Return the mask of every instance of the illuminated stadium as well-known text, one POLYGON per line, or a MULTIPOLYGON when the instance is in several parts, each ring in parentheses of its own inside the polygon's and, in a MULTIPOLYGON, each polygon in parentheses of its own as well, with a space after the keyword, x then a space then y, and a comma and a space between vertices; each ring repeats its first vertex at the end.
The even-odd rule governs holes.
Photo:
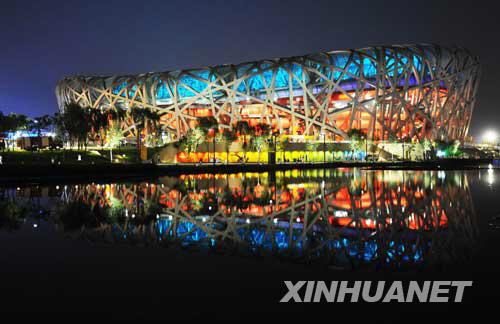
MULTIPOLYGON (((267 124, 273 134, 288 136, 298 142, 305 138, 319 138, 330 142, 349 140, 349 130, 360 130, 370 141, 403 140, 418 142, 425 140, 463 141, 467 135, 476 96, 480 71, 478 59, 462 48, 452 48, 433 45, 397 45, 325 52, 302 56, 264 60, 234 65, 230 64, 204 68, 123 76, 71 76, 59 82, 56 92, 61 112, 70 103, 103 110, 115 109, 146 108, 158 113, 161 117, 162 132, 177 141, 203 117, 215 117, 221 129, 233 127, 239 121, 247 121, 249 125, 267 124)), ((135 134, 134 122, 130 120, 123 125, 123 130, 131 136, 135 134)))

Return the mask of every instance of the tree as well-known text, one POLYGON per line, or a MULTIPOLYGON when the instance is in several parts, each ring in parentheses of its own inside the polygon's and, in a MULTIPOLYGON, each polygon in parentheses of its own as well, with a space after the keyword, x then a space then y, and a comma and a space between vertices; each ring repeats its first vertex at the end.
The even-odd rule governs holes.
POLYGON ((280 151, 281 155, 282 162, 286 162, 285 155, 285 153, 284 153, 288 147, 290 142, 288 137, 284 138, 280 137, 279 138, 277 133, 276 132, 273 136, 275 141, 275 148, 276 156, 280 151))
POLYGON ((104 146, 104 140, 105 134, 109 125, 109 121, 108 114, 99 109, 89 109, 89 118, 91 123, 91 127, 90 132, 93 138, 94 143, 99 140, 101 147, 104 146))
POLYGON ((108 126, 109 127, 116 127, 121 129, 122 125, 125 121, 127 117, 127 113, 126 110, 122 109, 119 107, 115 106, 114 108, 110 109, 107 110, 108 126))
POLYGON ((309 152, 314 152, 318 149, 319 145, 320 144, 316 141, 310 141, 306 143, 306 150, 309 152))
POLYGON ((218 121, 213 117, 202 117, 198 119, 198 127, 203 131, 206 133, 207 133, 211 130, 217 129, 218 127, 218 121))
POLYGON ((260 124, 256 125, 254 132, 255 135, 253 140, 253 144, 255 148, 258 152, 258 161, 260 164, 261 155, 261 151, 266 147, 268 140, 270 128, 270 126, 266 124, 260 124))
POLYGON ((113 159, 113 148, 117 147, 123 139, 124 137, 122 130, 121 130, 120 126, 115 124, 107 129, 106 133, 107 145, 110 149, 110 160, 112 163, 113 159))
POLYGON ((16 132, 22 129, 26 129, 28 125, 28 117, 25 115, 12 113, 8 115, 4 115, 0 111, 0 131, 3 133, 16 132))
POLYGON ((364 138, 365 136, 365 135, 361 130, 353 128, 348 131, 347 134, 350 139, 357 138, 364 138))
POLYGON ((254 136, 253 143, 254 147, 257 149, 258 153, 258 161, 260 164, 261 152, 264 149, 268 142, 266 137, 262 136, 256 136, 255 138, 254 136))
POLYGON ((115 108, 113 109, 109 109, 107 113, 108 113, 108 117, 111 121, 119 123, 123 123, 125 121, 126 117, 126 112, 125 110, 115 106, 115 108))
POLYGON ((226 164, 228 164, 229 153, 229 149, 232 142, 233 142, 237 139, 237 135, 236 134, 232 129, 223 129, 223 132, 219 135, 221 139, 225 142, 226 152, 226 164))
POLYGON ((428 160, 429 156, 429 152, 431 152, 433 148, 432 143, 429 139, 425 139, 420 145, 421 145, 424 156, 424 160, 428 160))
POLYGON ((457 157, 461 155, 462 153, 459 148, 460 148, 460 141, 456 140, 457 141, 449 141, 438 140, 436 143, 438 151, 442 152, 442 154, 446 157, 457 157))
POLYGON ((216 156, 215 150, 216 138, 216 133, 218 129, 218 124, 217 120, 213 117, 203 117, 198 119, 198 127, 204 134, 206 138, 209 133, 212 133, 213 149, 214 147, 213 161, 215 164, 216 156))
POLYGON ((33 118, 35 119, 29 120, 28 121, 27 126, 30 130, 35 131, 37 132, 37 136, 41 137, 42 133, 41 135, 42 130, 45 130, 54 125, 54 121, 52 117, 48 115, 42 115, 44 116, 33 118))
POLYGON ((449 155, 453 157, 458 157, 462 155, 462 153, 460 150, 460 145, 461 145, 460 141, 456 140, 454 141, 453 141, 451 145, 450 145, 448 149, 449 151, 449 155))
POLYGON ((411 143, 411 138, 408 136, 404 135, 401 139, 402 149, 403 160, 407 158, 408 155, 410 157, 411 152, 413 148, 412 146, 406 148, 406 152, 405 149, 405 143, 411 143))
POLYGON ((70 200, 66 202, 60 206, 56 209, 56 222, 61 225, 65 231, 74 231, 82 229, 82 227, 89 228, 95 228, 99 224, 99 220, 96 216, 92 211, 92 207, 82 198, 75 200, 70 200))
POLYGON ((140 108, 136 106, 133 106, 130 111, 130 115, 132 118, 136 128, 136 139, 137 147, 140 154, 141 142, 141 135, 144 130, 146 131, 146 134, 159 132, 160 123, 160 115, 156 112, 146 108, 140 108))
POLYGON ((239 134, 239 135, 243 137, 243 142, 242 147, 244 154, 244 161, 246 161, 246 152, 248 143, 247 142, 247 136, 251 134, 252 129, 247 121, 238 121, 236 124, 235 129, 239 134))
POLYGON ((28 117, 25 115, 12 113, 7 116, 11 119, 11 131, 14 132, 19 130, 26 129, 28 125, 28 117))
POLYGON ((150 110, 148 109, 146 113, 146 124, 145 126, 146 130, 146 134, 158 135, 161 131, 161 122, 160 124, 161 116, 156 111, 150 110))
POLYGON ((78 103, 71 102, 66 105, 64 112, 62 116, 62 124, 69 137, 69 141, 73 144, 76 140, 79 149, 84 146, 86 148, 88 136, 91 130, 91 117, 90 108, 82 107, 78 103))
POLYGON ((358 152, 361 148, 362 146, 362 142, 365 138, 365 135, 361 130, 357 129, 350 129, 347 133, 347 134, 350 139, 350 145, 351 149, 354 153, 358 152))
POLYGON ((55 134, 56 135, 56 139, 61 141, 63 143, 67 143, 65 142, 69 141, 69 136, 65 127, 63 115, 58 113, 55 113, 53 117, 55 134))
POLYGON ((186 151, 187 153, 196 152, 197 149, 199 145, 201 145, 204 141, 204 135, 201 129, 197 128, 193 128, 188 131, 179 142, 180 142, 181 151, 182 150, 186 151))
POLYGON ((269 136, 269 134, 271 130, 271 126, 267 124, 261 123, 259 123, 255 128, 255 133, 258 135, 265 136, 269 136))
POLYGON ((146 122, 146 110, 138 107, 137 106, 133 106, 130 110, 130 115, 135 125, 136 131, 136 142, 138 150, 140 150, 141 140, 141 133, 144 128, 144 126, 146 122))
POLYGON ((23 204, 21 202, 11 198, 6 199, 3 196, 1 201, 0 199, 0 230, 14 231, 20 229, 25 219, 30 213, 30 207, 23 204))

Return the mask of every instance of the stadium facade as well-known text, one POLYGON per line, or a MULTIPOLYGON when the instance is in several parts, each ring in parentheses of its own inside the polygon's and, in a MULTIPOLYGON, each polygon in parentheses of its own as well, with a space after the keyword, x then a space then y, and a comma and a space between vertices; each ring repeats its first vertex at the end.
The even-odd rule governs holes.
MULTIPOLYGON (((123 76, 71 76, 58 83, 56 93, 61 112, 70 101, 96 109, 129 109, 134 106, 150 109, 160 114, 163 131, 173 139, 179 139, 191 128, 195 126, 198 118, 214 116, 222 127, 232 128, 238 121, 247 121, 251 125, 262 123, 270 125, 273 132, 298 138, 309 136, 324 137, 328 140, 349 140, 349 129, 359 129, 372 141, 399 139, 418 141, 427 140, 464 140, 467 134, 477 93, 480 71, 479 60, 463 48, 432 45, 395 45, 326 52, 302 56, 264 60, 233 65, 222 65, 197 69, 123 76)), ((130 120, 122 127, 132 136, 135 132, 134 122, 130 120)))

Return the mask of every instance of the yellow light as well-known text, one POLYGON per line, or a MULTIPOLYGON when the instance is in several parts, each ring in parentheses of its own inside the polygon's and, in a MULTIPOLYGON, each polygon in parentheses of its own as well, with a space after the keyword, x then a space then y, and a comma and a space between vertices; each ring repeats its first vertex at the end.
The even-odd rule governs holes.
POLYGON ((494 131, 493 130, 489 130, 485 132, 483 136, 483 142, 490 144, 496 144, 497 138, 498 138, 498 134, 494 131))

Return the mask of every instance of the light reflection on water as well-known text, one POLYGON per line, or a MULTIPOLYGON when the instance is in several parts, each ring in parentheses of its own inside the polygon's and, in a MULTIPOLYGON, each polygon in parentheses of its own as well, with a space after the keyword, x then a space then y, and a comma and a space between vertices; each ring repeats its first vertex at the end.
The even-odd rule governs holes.
MULTIPOLYGON (((253 256, 269 256, 299 262, 319 262, 334 266, 350 268, 363 266, 390 267, 417 266, 461 261, 470 257, 477 240, 477 225, 469 186, 472 179, 465 171, 374 171, 354 169, 337 169, 333 170, 309 170, 269 173, 209 174, 163 177, 151 182, 130 183, 29 186, 1 189, 0 206, 0 229, 13 231, 21 227, 27 218, 35 226, 42 220, 53 224, 68 237, 99 242, 151 246, 166 246, 253 256)), ((495 175, 487 173, 488 180, 495 175)))

